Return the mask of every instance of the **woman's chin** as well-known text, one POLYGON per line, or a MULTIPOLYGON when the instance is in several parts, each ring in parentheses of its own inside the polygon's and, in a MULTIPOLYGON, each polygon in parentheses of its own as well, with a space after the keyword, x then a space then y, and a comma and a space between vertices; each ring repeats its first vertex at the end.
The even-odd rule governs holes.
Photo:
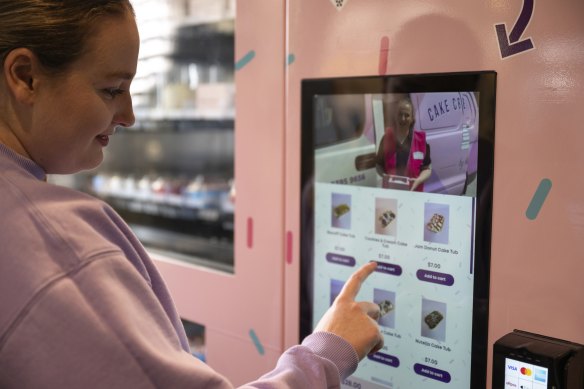
POLYGON ((103 154, 100 153, 99 156, 95 156, 90 159, 85 159, 75 164, 71 164, 68 169, 60 174, 73 174, 97 168, 102 163, 103 159, 103 154))

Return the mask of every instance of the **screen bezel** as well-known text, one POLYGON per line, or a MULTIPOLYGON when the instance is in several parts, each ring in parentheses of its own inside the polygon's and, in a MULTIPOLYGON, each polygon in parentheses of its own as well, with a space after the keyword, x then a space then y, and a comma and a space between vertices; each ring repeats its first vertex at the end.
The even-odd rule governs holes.
POLYGON ((496 72, 492 71, 419 74, 310 79, 301 80, 301 181, 300 282, 300 340, 312 332, 313 293, 312 286, 312 271, 314 267, 313 224, 313 198, 312 194, 314 169, 314 115, 313 98, 317 95, 444 92, 468 92, 473 91, 479 93, 479 136, 478 147, 476 225, 474 248, 475 258, 475 268, 473 302, 472 352, 471 361, 471 388, 486 387, 486 379, 488 344, 488 321, 492 204, 494 157, 496 72))

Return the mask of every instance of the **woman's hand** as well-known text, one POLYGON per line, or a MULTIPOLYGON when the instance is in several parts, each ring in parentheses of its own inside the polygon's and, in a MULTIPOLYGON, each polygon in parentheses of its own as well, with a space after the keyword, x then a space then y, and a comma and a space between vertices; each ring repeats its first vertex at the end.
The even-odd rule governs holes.
POLYGON ((421 171, 419 176, 415 179, 414 179, 410 188, 410 191, 414 191, 417 187, 423 183, 428 180, 428 179, 431 175, 431 169, 425 169, 421 171))
POLYGON ((377 322, 380 315, 380 309, 378 305, 372 302, 356 302, 355 299, 360 289, 362 284, 366 279, 375 269, 377 265, 375 262, 370 262, 353 273, 331 306, 324 315, 316 326, 315 331, 323 331, 335 334, 343 338, 353 346, 357 353, 360 360, 369 354, 378 351, 383 345, 383 338, 380 332, 377 322))

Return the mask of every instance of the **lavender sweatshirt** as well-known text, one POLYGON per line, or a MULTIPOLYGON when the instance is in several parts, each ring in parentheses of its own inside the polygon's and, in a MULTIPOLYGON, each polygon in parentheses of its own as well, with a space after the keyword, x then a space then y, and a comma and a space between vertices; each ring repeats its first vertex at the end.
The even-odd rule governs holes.
MULTIPOLYGON (((113 209, 103 202, 80 192, 45 182, 45 173, 38 165, 0 144, 0 388, 124 388, 231 388, 229 381, 208 366, 191 356, 183 329, 168 290, 150 258, 129 228, 113 209)), ((349 376, 357 367, 358 359, 355 351, 347 342, 333 334, 320 332, 310 335, 299 345, 287 350, 280 358, 274 370, 244 388, 339 388, 340 377, 349 376)))

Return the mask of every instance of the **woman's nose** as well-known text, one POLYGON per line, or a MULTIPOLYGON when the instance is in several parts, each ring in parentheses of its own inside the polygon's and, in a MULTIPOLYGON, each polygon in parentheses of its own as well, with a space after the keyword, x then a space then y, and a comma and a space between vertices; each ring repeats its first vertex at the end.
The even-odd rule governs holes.
POLYGON ((124 100, 122 107, 119 110, 117 114, 114 118, 114 121, 117 126, 130 127, 135 123, 135 117, 133 109, 132 100, 130 95, 128 94, 124 100))

